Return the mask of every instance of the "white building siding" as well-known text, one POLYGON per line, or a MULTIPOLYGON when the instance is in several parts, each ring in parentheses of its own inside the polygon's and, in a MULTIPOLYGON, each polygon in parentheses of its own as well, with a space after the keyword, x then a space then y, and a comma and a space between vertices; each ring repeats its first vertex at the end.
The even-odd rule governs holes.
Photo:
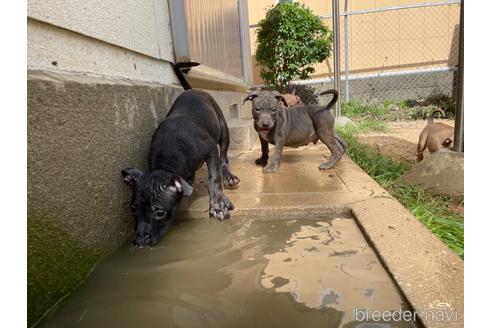
POLYGON ((42 70, 103 76, 166 84, 173 84, 177 82, 169 62, 174 61, 168 6, 166 0, 49 0, 28 0, 27 26, 28 42, 27 62, 29 70, 42 70))
POLYGON ((45 22, 131 50, 153 57, 170 61, 173 60, 171 32, 169 26, 169 12, 166 0, 49 0, 28 0, 28 17, 45 22))

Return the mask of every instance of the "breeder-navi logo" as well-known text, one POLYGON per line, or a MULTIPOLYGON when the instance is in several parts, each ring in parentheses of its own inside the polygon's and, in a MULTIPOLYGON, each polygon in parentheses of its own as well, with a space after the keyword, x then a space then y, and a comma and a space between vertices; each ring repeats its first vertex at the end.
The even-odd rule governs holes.
POLYGON ((438 322, 457 321, 458 319, 458 315, 457 311, 445 310, 434 310, 422 311, 406 310, 400 309, 396 311, 386 311, 368 310, 355 308, 354 313, 354 319, 357 321, 382 322, 387 322, 416 321, 418 315, 423 321, 433 321, 438 322))

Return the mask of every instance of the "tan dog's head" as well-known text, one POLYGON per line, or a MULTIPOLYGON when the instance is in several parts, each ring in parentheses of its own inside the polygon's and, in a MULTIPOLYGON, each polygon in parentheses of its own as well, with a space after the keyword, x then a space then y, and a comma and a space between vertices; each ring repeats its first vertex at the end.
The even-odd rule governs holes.
POLYGON ((445 148, 453 148, 453 142, 452 138, 447 138, 440 144, 445 148))
POLYGON ((299 96, 291 94, 286 93, 281 95, 285 100, 289 108, 290 107, 297 106, 302 105, 300 106, 304 105, 299 96))

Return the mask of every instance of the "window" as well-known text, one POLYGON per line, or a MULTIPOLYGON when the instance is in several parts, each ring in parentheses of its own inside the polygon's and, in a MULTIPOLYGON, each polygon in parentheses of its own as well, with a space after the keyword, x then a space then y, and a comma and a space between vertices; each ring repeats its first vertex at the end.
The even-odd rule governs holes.
POLYGON ((169 0, 175 56, 176 61, 195 61, 237 78, 243 79, 242 45, 241 40, 240 1, 236 0, 207 1, 199 0, 169 0))

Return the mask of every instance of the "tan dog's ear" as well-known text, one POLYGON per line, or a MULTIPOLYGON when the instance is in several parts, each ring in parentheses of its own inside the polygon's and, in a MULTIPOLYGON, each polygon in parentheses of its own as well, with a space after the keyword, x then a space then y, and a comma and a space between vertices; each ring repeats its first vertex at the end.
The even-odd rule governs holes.
POLYGON ((273 92, 272 90, 272 95, 278 100, 282 102, 285 106, 285 107, 289 107, 289 106, 285 98, 276 90, 274 90, 273 92))
POLYGON ((449 147, 451 145, 452 141, 450 138, 448 138, 444 140, 441 145, 444 147, 449 147))

